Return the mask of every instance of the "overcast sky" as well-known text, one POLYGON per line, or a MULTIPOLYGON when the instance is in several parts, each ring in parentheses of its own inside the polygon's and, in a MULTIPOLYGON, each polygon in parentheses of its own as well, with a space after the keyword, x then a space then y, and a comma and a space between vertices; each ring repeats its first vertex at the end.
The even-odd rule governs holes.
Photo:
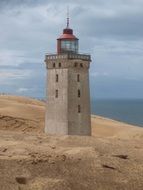
POLYGON ((45 97, 45 81, 46 69, 44 63, 44 59, 45 53, 56 52, 56 39, 61 34, 63 29, 66 25, 66 7, 70 6, 70 25, 74 30, 75 35, 79 38, 80 48, 80 52, 90 53, 92 57, 92 61, 90 71, 90 75, 91 95, 92 99, 99 98, 143 98, 143 0, 78 0, 74 1, 62 0, 0 0, 0 92, 37 97, 45 97))

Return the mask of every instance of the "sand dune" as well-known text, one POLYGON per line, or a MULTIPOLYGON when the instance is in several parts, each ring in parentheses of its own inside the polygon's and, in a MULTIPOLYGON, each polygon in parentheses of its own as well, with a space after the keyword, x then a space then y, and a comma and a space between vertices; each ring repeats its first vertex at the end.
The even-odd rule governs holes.
MULTIPOLYGON (((42 134, 44 128, 45 106, 44 102, 29 98, 16 96, 11 96, 1 95, 0 98, 0 129, 6 130, 10 130, 30 132, 41 132, 42 134)), ((125 136, 125 138, 129 137, 129 138, 133 135, 134 136, 143 130, 139 127, 137 127, 120 122, 98 116, 93 115, 91 116, 92 126, 92 135, 95 136, 101 137, 105 136, 106 137, 121 136, 121 137, 125 136)))
POLYGON ((28 98, 12 96, 0 96, 0 189, 5 190, 75 190, 143 190, 143 129, 109 119, 96 116, 92 116, 92 137, 64 136, 55 137, 53 136, 48 136, 43 133, 44 123, 45 104, 40 101, 28 98))
POLYGON ((36 100, 28 98, 21 97, 15 96, 2 96, 1 94, 0 99, 0 129, 6 130, 27 131, 37 131, 39 132, 43 130, 44 126, 44 119, 45 109, 45 105, 43 102, 36 100))

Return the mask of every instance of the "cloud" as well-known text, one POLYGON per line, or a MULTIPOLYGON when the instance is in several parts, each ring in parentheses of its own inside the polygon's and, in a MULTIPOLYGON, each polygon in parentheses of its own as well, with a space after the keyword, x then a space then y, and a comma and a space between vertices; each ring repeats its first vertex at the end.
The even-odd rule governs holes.
POLYGON ((90 76, 93 77, 106 77, 110 76, 110 74, 106 72, 101 72, 103 73, 99 72, 92 72, 90 76))
POLYGON ((130 41, 131 40, 126 41, 114 39, 109 39, 103 38, 105 39, 100 39, 100 40, 96 38, 94 43, 97 45, 94 46, 94 50, 95 54, 96 52, 100 53, 99 52, 103 53, 103 52, 115 54, 123 54, 128 56, 129 55, 134 55, 143 56, 143 41, 138 40, 134 40, 130 41))
POLYGON ((0 73, 1 78, 7 78, 16 79, 20 79, 29 77, 32 73, 30 70, 24 70, 24 73, 23 70, 15 69, 9 71, 7 70, 2 69, 1 68, 0 73))
POLYGON ((30 77, 32 73, 32 72, 28 70, 24 72, 21 70, 15 69, 11 70, 7 70, 1 69, 0 72, 0 85, 13 84, 16 82, 17 84, 17 80, 21 80, 30 78, 30 77))
POLYGON ((0 53, 0 66, 5 65, 3 66, 10 65, 16 65, 16 66, 21 64, 23 62, 24 58, 24 53, 22 51, 10 50, 1 50, 0 53))
MULTIPOLYGON (((117 94, 113 93, 114 89, 122 89, 122 85, 127 87, 125 89, 129 97, 131 95, 128 91, 128 85, 133 78, 138 84, 138 81, 143 81, 143 65, 142 67, 143 59, 143 13, 142 9, 143 5, 143 0, 91 0, 89 1, 85 0, 69 1, 63 0, 59 1, 45 0, 0 0, 0 21, 1 25, 0 30, 0 87, 2 91, 9 91, 15 93, 21 93, 16 89, 34 89, 23 92, 27 95, 34 95, 42 96, 44 95, 46 70, 44 63, 44 57, 47 52, 56 52, 56 39, 61 33, 66 24, 66 6, 70 5, 70 24, 80 41, 80 51, 86 53, 90 52, 92 56, 91 71, 90 69, 91 88, 94 88, 95 83, 98 87, 98 91, 90 93, 93 96, 106 96, 104 91, 108 87, 112 93, 108 94, 117 96, 117 94), (111 83, 114 79, 115 84, 111 83), (103 79, 107 78, 107 82, 103 79), (101 81, 105 82, 105 86, 101 81)), ((142 94, 138 87, 136 96, 140 96, 142 94)), ((133 89, 132 94, 135 94, 133 89)))
POLYGON ((17 91, 19 93, 27 92, 27 91, 31 89, 25 88, 18 88, 17 91))

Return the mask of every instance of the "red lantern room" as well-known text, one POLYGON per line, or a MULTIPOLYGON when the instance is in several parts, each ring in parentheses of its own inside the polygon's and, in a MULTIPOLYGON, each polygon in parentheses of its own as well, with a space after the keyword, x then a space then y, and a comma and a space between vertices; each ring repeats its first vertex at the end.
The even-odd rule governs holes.
POLYGON ((63 30, 63 34, 57 39, 57 52, 58 54, 67 53, 78 53, 78 38, 75 38, 77 37, 73 35, 73 30, 69 28, 69 16, 67 19, 67 27, 63 30))

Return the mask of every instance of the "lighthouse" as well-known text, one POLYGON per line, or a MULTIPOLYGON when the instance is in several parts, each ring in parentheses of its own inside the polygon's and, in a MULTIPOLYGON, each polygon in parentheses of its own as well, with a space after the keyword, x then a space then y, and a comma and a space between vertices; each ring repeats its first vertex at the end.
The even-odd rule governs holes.
POLYGON ((47 96, 46 103, 45 131, 49 135, 86 135, 91 136, 91 125, 90 102, 89 79, 89 68, 91 60, 90 55, 84 54, 79 53, 79 39, 73 34, 73 30, 69 26, 69 16, 67 19, 67 25, 62 34, 57 40, 57 53, 52 54, 48 54, 45 56, 45 60, 47 72, 47 88, 46 92, 47 96))

